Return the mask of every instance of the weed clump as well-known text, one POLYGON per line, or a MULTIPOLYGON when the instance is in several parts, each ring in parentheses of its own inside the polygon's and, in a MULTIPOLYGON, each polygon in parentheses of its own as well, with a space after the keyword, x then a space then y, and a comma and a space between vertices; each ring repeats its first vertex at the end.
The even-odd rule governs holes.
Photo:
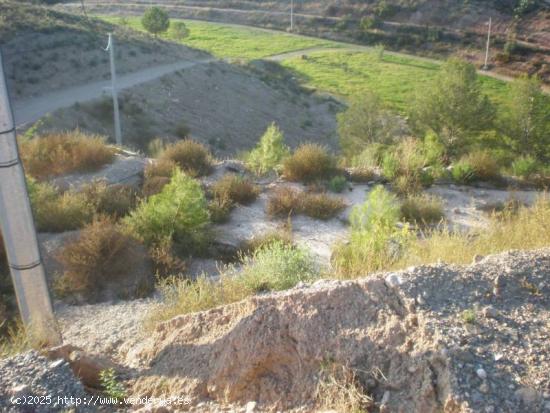
POLYGON ((340 193, 344 191, 346 189, 347 185, 347 181, 345 177, 341 176, 335 176, 328 182, 328 186, 329 190, 336 193, 340 193))
POLYGON ((204 176, 210 174, 213 162, 212 157, 208 149, 203 144, 189 139, 185 139, 174 144, 168 145, 159 158, 163 161, 170 161, 174 162, 184 171, 188 174, 194 177, 204 176))
POLYGON ((138 193, 132 186, 118 184, 116 185, 109 185, 103 181, 100 181, 89 184, 80 191, 84 194, 89 203, 93 205, 94 209, 97 213, 110 216, 116 219, 126 216, 136 206, 138 193))
POLYGON ((335 160, 330 156, 325 148, 316 144, 304 144, 297 148, 295 152, 283 162, 283 174, 288 180, 295 181, 310 182, 329 178, 335 173, 335 160))
POLYGON ((488 151, 477 151, 469 154, 463 158, 463 162, 471 167, 473 171, 473 176, 476 180, 493 181, 500 177, 499 170, 500 169, 498 164, 488 151))
POLYGON ((61 175, 77 171, 82 172, 95 170, 113 161, 115 156, 115 149, 106 145, 105 138, 95 135, 88 135, 77 130, 72 132, 58 133, 53 133, 21 142, 20 149, 21 156, 26 172, 37 179, 43 179, 53 176, 61 175))

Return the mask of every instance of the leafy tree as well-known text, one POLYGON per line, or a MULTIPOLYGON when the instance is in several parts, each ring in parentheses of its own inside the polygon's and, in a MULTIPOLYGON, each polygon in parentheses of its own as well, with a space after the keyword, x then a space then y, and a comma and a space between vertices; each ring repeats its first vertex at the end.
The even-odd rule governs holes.
POLYGON ((338 130, 342 149, 345 155, 351 157, 356 155, 363 151, 369 144, 376 143, 391 143, 394 139, 395 135, 399 133, 398 127, 399 123, 394 115, 384 108, 380 99, 375 93, 367 92, 352 97, 347 110, 338 115, 338 130))
POLYGON ((179 41, 181 41, 186 38, 189 34, 189 30, 183 21, 178 21, 170 24, 170 28, 169 32, 171 37, 179 41))
POLYGON ((481 93, 480 86, 475 67, 467 62, 454 58, 448 60, 443 66, 431 85, 424 86, 417 94, 416 101, 411 112, 411 117, 416 128, 420 131, 425 132, 431 130, 437 133, 449 154, 454 154, 473 137, 481 132, 492 128, 495 112, 494 108, 487 96, 481 93))
POLYGON ((155 6, 148 9, 144 14, 141 20, 142 26, 149 32, 156 36, 167 31, 170 25, 170 20, 168 15, 166 11, 159 7, 155 6))
POLYGON ((512 148, 524 155, 532 155, 539 159, 550 156, 550 99, 543 93, 540 80, 536 77, 523 76, 515 80, 510 87, 510 97, 506 104, 500 119, 499 125, 502 133, 509 137, 512 148))

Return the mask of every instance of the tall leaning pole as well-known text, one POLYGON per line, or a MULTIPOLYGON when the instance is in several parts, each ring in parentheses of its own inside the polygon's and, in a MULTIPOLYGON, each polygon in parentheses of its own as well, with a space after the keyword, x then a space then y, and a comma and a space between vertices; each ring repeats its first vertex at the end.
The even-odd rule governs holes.
POLYGON ((11 109, 5 76, 2 55, 0 50, 0 227, 3 238, 12 279, 22 320, 29 333, 46 344, 56 345, 61 343, 61 337, 57 326, 46 281, 45 271, 39 250, 33 217, 24 174, 18 151, 13 114, 11 109))

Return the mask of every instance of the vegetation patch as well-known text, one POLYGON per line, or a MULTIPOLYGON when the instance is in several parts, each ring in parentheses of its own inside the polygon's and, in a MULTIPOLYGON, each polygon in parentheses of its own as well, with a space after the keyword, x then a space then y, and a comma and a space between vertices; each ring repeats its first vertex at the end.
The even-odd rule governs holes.
POLYGON ((275 190, 268 199, 266 207, 266 211, 268 215, 278 217, 287 217, 293 214, 303 214, 313 218, 325 220, 335 217, 339 213, 345 208, 346 204, 341 198, 324 193, 317 193, 303 192, 293 188, 287 187, 280 187, 275 190))
POLYGON ((113 161, 115 156, 115 149, 106 145, 105 138, 95 135, 88 135, 77 130, 72 132, 54 133, 23 141, 20 146, 21 156, 26 172, 38 179, 44 179, 48 177, 66 174, 73 172, 84 172, 96 170, 113 161))
POLYGON ((328 152, 327 149, 319 145, 310 143, 311 144, 304 144, 297 148, 294 153, 283 162, 283 173, 284 177, 292 181, 311 182, 330 178, 335 172, 336 167, 335 160, 328 152))
POLYGON ((213 160, 209 151, 202 143, 187 139, 167 146, 159 159, 164 162, 165 168, 168 166, 167 161, 172 161, 186 173, 194 177, 204 176, 211 173, 213 160))
POLYGON ((63 274, 56 284, 56 291, 62 296, 70 294, 78 294, 88 299, 95 300, 102 291, 118 280, 125 278, 130 274, 134 274, 142 271, 144 249, 140 247, 136 239, 124 233, 109 218, 99 217, 81 231, 77 240, 66 245, 59 254, 57 258, 64 268, 63 274))
POLYGON ((272 171, 277 171, 285 158, 286 158, 290 155, 290 151, 284 142, 284 136, 276 124, 272 123, 267 129, 260 139, 259 143, 249 153, 245 155, 245 161, 248 168, 258 175, 264 175, 272 171))
POLYGON ((226 174, 212 186, 212 192, 215 198, 222 199, 228 199, 235 203, 243 205, 247 205, 255 201, 258 196, 260 191, 258 186, 256 185, 250 180, 242 176, 234 174, 226 174))
POLYGON ((152 326, 161 321, 170 319, 177 315, 185 314, 204 310, 239 301, 249 296, 262 292, 287 289, 293 287, 301 281, 312 281, 320 275, 313 259, 307 251, 281 242, 272 242, 255 251, 253 255, 243 257, 241 262, 242 266, 240 272, 230 268, 216 282, 205 277, 200 277, 195 281, 184 280, 174 277, 161 281, 159 288, 165 298, 165 303, 150 313, 148 325, 152 326))
POLYGON ((423 224, 432 224, 440 222, 444 217, 443 206, 441 200, 433 196, 423 194, 421 195, 413 195, 408 197, 402 202, 400 210, 402 219, 410 223, 422 225, 423 224))

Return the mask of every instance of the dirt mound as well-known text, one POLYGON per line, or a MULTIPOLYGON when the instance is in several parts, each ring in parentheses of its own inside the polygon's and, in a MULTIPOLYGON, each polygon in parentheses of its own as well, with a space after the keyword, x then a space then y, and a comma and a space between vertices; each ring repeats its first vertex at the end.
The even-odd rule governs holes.
POLYGON ((186 394, 192 401, 192 406, 205 401, 243 405, 254 400, 262 411, 301 409, 311 412, 319 399, 319 384, 332 366, 343 366, 355 373, 355 385, 372 398, 368 411, 415 412, 491 412, 542 411, 549 406, 550 379, 543 373, 550 368, 548 356, 550 272, 550 249, 534 252, 515 252, 489 257, 469 267, 438 265, 408 269, 399 273, 382 274, 358 281, 320 281, 310 286, 302 286, 286 292, 255 297, 235 304, 199 313, 180 316, 158 326, 157 331, 134 355, 143 367, 133 386, 135 395, 186 394), (469 310, 474 317, 464 317, 463 310, 469 310))

